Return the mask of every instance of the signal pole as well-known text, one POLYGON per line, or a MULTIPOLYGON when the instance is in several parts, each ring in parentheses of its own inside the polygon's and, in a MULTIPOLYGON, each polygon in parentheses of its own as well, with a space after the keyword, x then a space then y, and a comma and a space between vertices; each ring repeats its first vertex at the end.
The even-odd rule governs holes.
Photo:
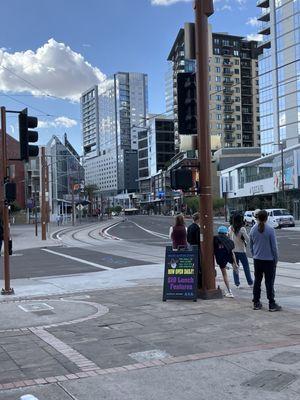
POLYGON ((223 297, 220 289, 216 289, 214 260, 213 241, 213 207, 212 194, 211 171, 211 148, 209 132, 209 75, 208 70, 209 66, 208 45, 208 17, 214 13, 213 0, 195 0, 195 23, 196 57, 196 65, 197 115, 198 145, 199 169, 200 197, 199 201, 200 209, 201 249, 202 288, 199 292, 199 297, 207 299, 223 297))
POLYGON ((9 242, 10 237, 9 218, 9 213, 8 204, 5 197, 5 184, 8 180, 7 165, 7 154, 6 131, 6 111, 5 107, 1 107, 1 139, 2 157, 2 161, 1 165, 2 169, 3 189, 2 209, 3 221, 3 228, 4 254, 3 267, 4 287, 1 292, 2 295, 9 295, 14 294, 14 290, 10 286, 10 277, 9 242))
POLYGON ((42 240, 46 240, 46 220, 47 222, 46 213, 46 195, 45 191, 46 187, 46 162, 45 151, 45 147, 42 147, 41 150, 41 228, 42 240))

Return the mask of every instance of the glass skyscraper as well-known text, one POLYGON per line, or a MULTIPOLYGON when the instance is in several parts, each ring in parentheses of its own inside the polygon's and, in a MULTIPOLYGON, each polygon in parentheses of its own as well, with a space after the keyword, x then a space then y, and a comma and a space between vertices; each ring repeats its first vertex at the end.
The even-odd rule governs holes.
POLYGON ((263 155, 269 154, 279 150, 280 146, 289 147, 299 143, 300 127, 300 0, 258 0, 257 6, 261 8, 261 15, 257 18, 261 23, 259 33, 263 35, 263 40, 259 47, 260 54, 259 59, 259 83, 261 146, 263 155))

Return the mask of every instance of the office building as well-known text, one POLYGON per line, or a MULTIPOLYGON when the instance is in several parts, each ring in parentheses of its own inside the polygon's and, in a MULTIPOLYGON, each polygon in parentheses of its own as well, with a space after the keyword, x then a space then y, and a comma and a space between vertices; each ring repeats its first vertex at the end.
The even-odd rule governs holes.
POLYGON ((97 154, 93 157, 86 157, 84 162, 86 175, 86 183, 98 185, 99 191, 109 196, 114 196, 125 191, 132 192, 138 190, 138 133, 139 129, 146 126, 146 121, 148 110, 148 90, 147 75, 140 73, 119 72, 107 79, 98 86, 99 124, 99 135, 97 143, 97 154))
POLYGON ((80 157, 68 140, 65 133, 63 142, 54 134, 46 146, 46 157, 49 173, 49 203, 52 215, 66 214, 71 213, 72 203, 72 191, 75 184, 83 188, 84 184, 84 169, 80 162, 80 157))
MULTIPOLYGON (((209 28, 209 86, 210 100, 209 104, 210 116, 211 149, 214 151, 222 147, 250 147, 259 145, 259 117, 257 63, 257 42, 247 40, 239 36, 233 36, 226 33, 212 33, 209 28)), ((181 72, 195 72, 195 61, 187 59, 190 48, 190 45, 186 38, 185 32, 190 29, 192 24, 185 24, 185 28, 180 30, 168 58, 173 64, 174 121, 175 127, 176 149, 180 151, 184 136, 179 137, 178 129, 177 96, 177 74, 181 72)))
POLYGON ((262 156, 279 150, 281 145, 288 147, 298 144, 300 135, 300 81, 300 0, 258 0, 257 5, 262 12, 258 18, 261 24, 259 31, 263 36, 263 40, 259 47, 259 70, 261 133, 261 144, 262 156))
POLYGON ((85 158, 94 157, 99 155, 99 114, 98 91, 98 86, 94 86, 82 94, 80 102, 81 102, 82 133, 83 135, 83 153, 85 158))

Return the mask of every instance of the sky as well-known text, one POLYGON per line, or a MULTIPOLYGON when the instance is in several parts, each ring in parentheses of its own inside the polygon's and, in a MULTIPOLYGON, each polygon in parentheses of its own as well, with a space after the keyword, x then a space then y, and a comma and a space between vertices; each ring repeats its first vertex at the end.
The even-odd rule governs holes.
MULTIPOLYGON (((0 105, 12 110, 21 110, 27 107, 29 115, 39 116, 39 144, 46 144, 53 134, 61 138, 66 131, 70 141, 81 155, 82 142, 79 99, 80 93, 118 71, 141 72, 148 74, 149 82, 149 112, 154 113, 165 112, 165 74, 168 68, 167 58, 179 30, 185 22, 194 22, 193 0, 10 0, 1 5, 2 22, 0 26, 0 105)), ((214 32, 228 32, 229 34, 256 37, 257 27, 256 17, 259 13, 255 0, 215 0, 215 13, 210 19, 214 32)), ((18 139, 18 127, 16 115, 10 114, 7 120, 7 131, 18 139)))

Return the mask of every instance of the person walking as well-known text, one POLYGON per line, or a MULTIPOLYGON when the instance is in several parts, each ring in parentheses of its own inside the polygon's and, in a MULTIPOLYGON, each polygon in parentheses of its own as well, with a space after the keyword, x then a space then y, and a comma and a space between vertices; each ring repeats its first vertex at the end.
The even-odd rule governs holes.
POLYGON ((192 219, 193 217, 193 223, 189 225, 188 229, 187 230, 187 240, 189 244, 189 245, 198 247, 198 256, 199 254, 198 261, 198 287, 201 288, 202 286, 202 275, 201 271, 200 254, 201 249, 200 244, 200 215, 197 211, 197 213, 193 214, 192 219))
POLYGON ((267 295, 269 302, 269 312, 281 311, 281 307, 275 301, 274 283, 276 272, 276 267, 278 260, 278 253, 276 237, 274 228, 267 223, 268 215, 266 210, 260 210, 257 216, 258 223, 253 226, 250 232, 250 249, 253 256, 254 262, 255 279, 253 289, 253 310, 259 310, 263 307, 260 301, 261 293, 261 285, 263 277, 265 278, 265 283, 267 295))
MULTIPOLYGON (((249 286, 252 287, 253 285, 253 280, 251 274, 248 260, 246 252, 246 247, 249 242, 249 237, 246 229, 244 226, 244 217, 240 214, 236 214, 233 218, 232 224, 229 229, 229 237, 234 243, 234 250, 235 257, 238 267, 240 262, 241 263, 249 286)), ((233 276, 235 285, 238 289, 240 286, 239 267, 233 270, 233 276)))
POLYGON ((221 270, 224 282, 226 286, 227 290, 225 297, 233 298, 234 296, 230 288, 229 281, 227 273, 227 265, 228 263, 232 264, 233 268, 236 268, 236 263, 234 253, 233 254, 234 245, 233 241, 228 237, 228 228, 225 226, 220 226, 218 229, 218 235, 214 236, 214 253, 216 262, 219 266, 221 270))
POLYGON ((183 247, 187 248, 188 245, 187 240, 187 230, 185 224, 184 218, 182 214, 180 214, 175 217, 175 226, 171 227, 169 232, 169 236, 172 241, 172 242, 173 249, 178 249, 179 247, 183 247))

